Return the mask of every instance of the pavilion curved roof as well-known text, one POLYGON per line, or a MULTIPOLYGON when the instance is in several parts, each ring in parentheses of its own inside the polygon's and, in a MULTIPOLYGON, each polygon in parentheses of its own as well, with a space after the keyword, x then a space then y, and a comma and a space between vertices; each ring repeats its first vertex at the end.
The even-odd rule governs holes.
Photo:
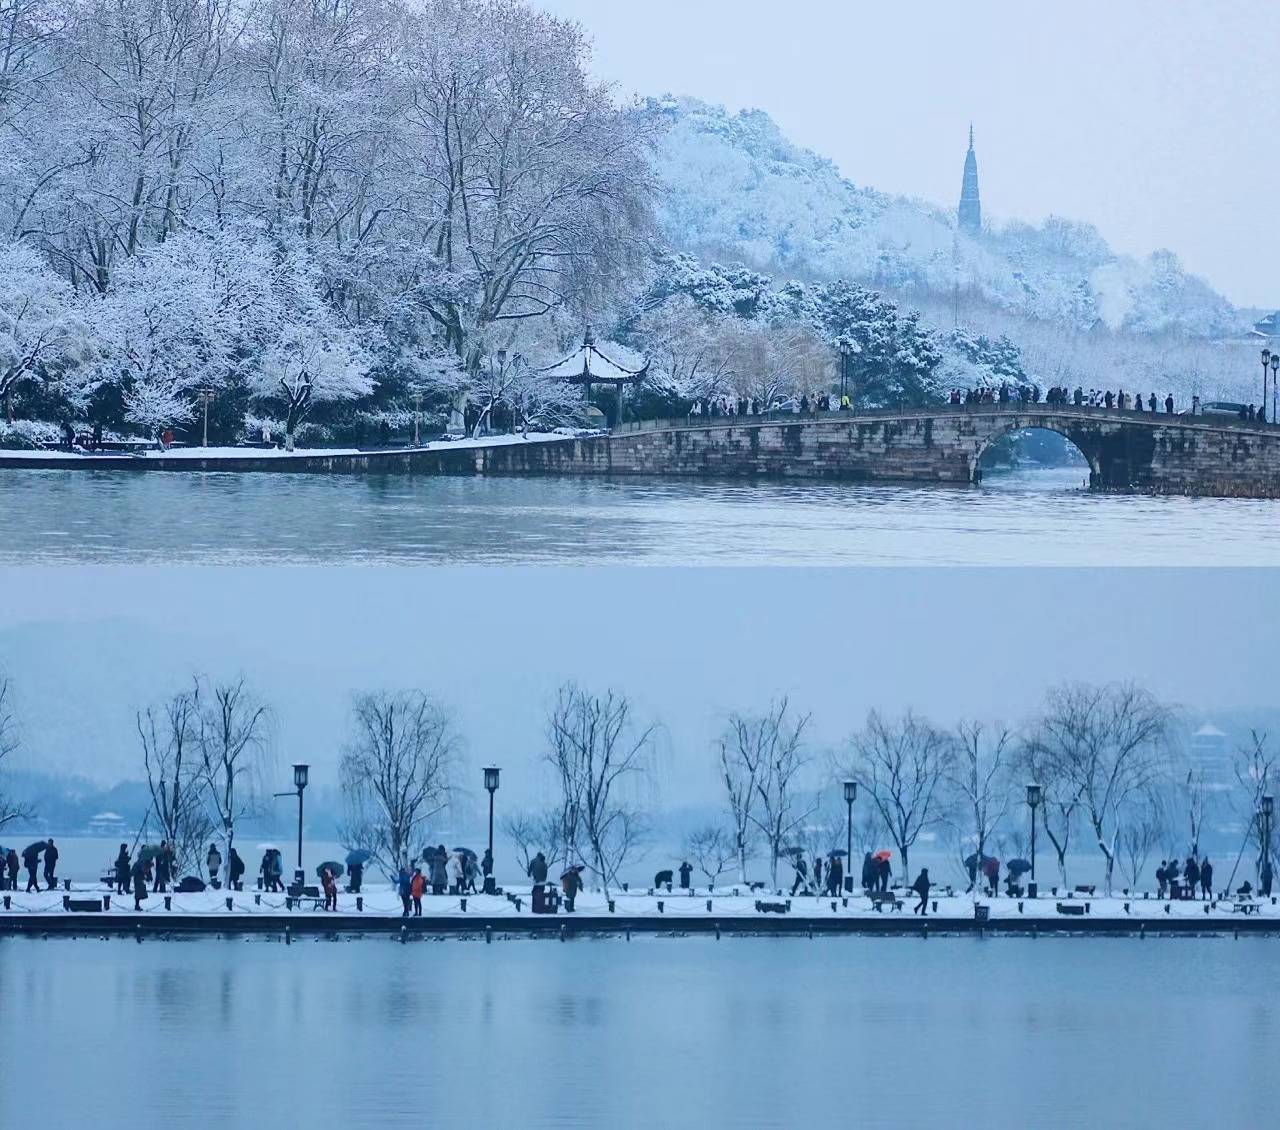
POLYGON ((639 369, 630 369, 611 359, 597 347, 591 328, 587 327, 581 346, 565 358, 540 370, 548 376, 571 383, 638 382, 645 376, 649 367, 647 362, 639 369))

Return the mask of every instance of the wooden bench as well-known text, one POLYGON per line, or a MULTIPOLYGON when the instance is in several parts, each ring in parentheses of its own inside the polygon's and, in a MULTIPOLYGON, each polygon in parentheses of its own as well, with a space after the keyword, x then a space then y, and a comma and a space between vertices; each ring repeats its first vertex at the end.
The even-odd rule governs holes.
POLYGON ((1259 912, 1259 904, 1251 902, 1236 902, 1232 904, 1232 913, 1238 912, 1247 915, 1259 912))
POLYGON ((868 896, 874 909, 878 912, 882 912, 883 906, 888 905, 891 910, 902 911, 904 901, 891 892, 871 892, 868 896))
POLYGON ((1094 895, 1096 889, 1095 885, 1078 885, 1074 887, 1074 893, 1087 895, 1091 897, 1094 895))
POLYGON ((1056 905, 1057 913, 1064 915, 1079 916, 1083 916, 1088 910, 1088 904, 1081 904, 1077 905, 1059 902, 1056 905))
POLYGON ((767 913, 775 913, 784 914, 789 912, 790 908, 789 902, 768 902, 761 900, 756 900, 755 905, 756 912, 767 913))

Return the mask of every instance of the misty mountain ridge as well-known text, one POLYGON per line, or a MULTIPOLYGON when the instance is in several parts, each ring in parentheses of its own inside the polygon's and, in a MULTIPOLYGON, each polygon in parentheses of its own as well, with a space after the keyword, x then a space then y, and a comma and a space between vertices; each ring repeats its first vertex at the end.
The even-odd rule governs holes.
MULTIPOLYGON (((976 305, 1000 314, 1048 322, 1069 333, 1086 333, 1102 328, 1120 333, 1209 340, 1242 336, 1252 320, 1202 279, 1184 270, 1175 253, 1161 249, 1142 259, 1114 252, 1093 225, 1053 216, 1036 226, 1022 221, 987 222, 976 236, 959 229, 955 209, 851 183, 828 158, 791 143, 764 110, 745 110, 735 114, 693 98, 668 96, 644 104, 665 125, 657 145, 656 170, 665 189, 657 209, 661 232, 672 247, 704 258, 740 261, 754 269, 814 280, 847 279, 881 290, 939 316, 939 311, 961 298, 968 314, 976 305)), ((962 152, 955 154, 958 185, 962 152)))

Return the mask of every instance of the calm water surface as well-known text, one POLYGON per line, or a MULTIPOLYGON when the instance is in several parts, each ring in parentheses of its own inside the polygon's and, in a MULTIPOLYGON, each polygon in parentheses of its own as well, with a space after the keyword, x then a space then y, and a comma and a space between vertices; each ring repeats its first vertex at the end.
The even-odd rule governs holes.
POLYGON ((281 943, 228 938, 187 941, 0 940, 0 1041, 10 1071, 0 1094, 0 1125, 17 1128, 331 1127, 964 1125, 1009 1126, 1272 1126, 1280 1009, 1273 973, 1280 941, 1213 939, 670 939, 397 943, 384 939, 281 943))
POLYGON ((0 481, 0 562, 352 562, 752 564, 1090 564, 1280 565, 1280 501, 1098 496, 1080 490, 1080 472, 1066 469, 993 476, 980 488, 634 480, 320 476, 271 474, 5 471, 0 481))

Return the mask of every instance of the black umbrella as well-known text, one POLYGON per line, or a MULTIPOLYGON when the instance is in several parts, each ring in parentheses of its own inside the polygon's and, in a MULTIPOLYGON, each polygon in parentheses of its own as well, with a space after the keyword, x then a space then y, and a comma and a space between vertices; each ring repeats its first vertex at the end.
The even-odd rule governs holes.
POLYGON ((1019 858, 1008 861, 1006 865, 1007 871, 1013 874, 1021 874, 1032 870, 1032 866, 1030 862, 1024 859, 1019 858))
POLYGON ((346 860, 347 867, 357 866, 361 866, 370 859, 371 853, 362 849, 355 849, 347 853, 346 860))
POLYGON ((42 840, 33 843, 27 846, 22 853, 22 857, 24 860, 36 858, 46 849, 47 845, 46 841, 42 840))
POLYGON ((844 857, 848 855, 848 852, 843 849, 835 849, 827 853, 828 858, 833 858, 844 857))
MULTIPOLYGON (((971 853, 964 861, 965 868, 973 868, 978 866, 979 857, 977 853, 971 853)), ((989 861, 996 862, 993 858, 983 855, 980 860, 984 863, 989 861)))
POLYGON ((345 869, 343 865, 335 861, 328 861, 319 865, 316 870, 317 877, 323 878, 323 873, 326 868, 330 870, 332 876, 336 879, 340 877, 344 874, 345 869))
POLYGON ((465 857, 474 860, 478 858, 477 853, 471 849, 463 847, 455 847, 453 851, 461 854, 465 857))

